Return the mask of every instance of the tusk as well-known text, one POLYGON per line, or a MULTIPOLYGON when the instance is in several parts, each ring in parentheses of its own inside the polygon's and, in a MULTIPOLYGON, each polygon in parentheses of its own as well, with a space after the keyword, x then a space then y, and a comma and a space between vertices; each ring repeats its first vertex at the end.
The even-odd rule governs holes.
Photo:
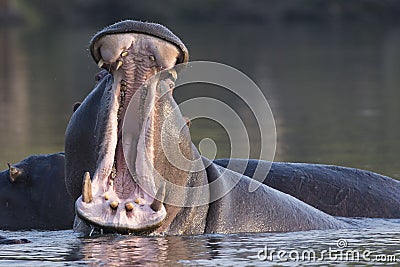
POLYGON ((154 199, 150 207, 153 211, 158 212, 161 208, 166 194, 165 183, 166 182, 162 183, 158 190, 154 199))
POLYGON ((116 69, 117 71, 123 64, 123 62, 119 60, 117 64, 116 69))
POLYGON ((103 59, 100 59, 98 63, 98 67, 101 68, 104 64, 105 63, 103 59))
POLYGON ((86 203, 90 203, 93 199, 92 194, 92 186, 89 172, 85 172, 83 180, 82 193, 82 201, 86 203))
POLYGON ((128 55, 128 51, 125 51, 121 53, 121 57, 126 57, 128 55))

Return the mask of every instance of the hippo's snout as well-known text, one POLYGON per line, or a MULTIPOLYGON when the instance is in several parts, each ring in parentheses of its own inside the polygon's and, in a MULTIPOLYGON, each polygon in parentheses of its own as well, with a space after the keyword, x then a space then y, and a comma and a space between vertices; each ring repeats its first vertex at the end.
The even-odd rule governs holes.
MULTIPOLYGON (((100 103, 100 110, 97 118, 95 130, 96 141, 98 145, 96 168, 91 179, 89 172, 82 173, 82 195, 77 199, 75 207, 78 216, 86 222, 102 229, 110 229, 120 232, 138 232, 154 228, 160 225, 166 217, 167 213, 163 203, 165 195, 165 185, 155 180, 156 175, 154 167, 156 154, 155 141, 158 137, 157 124, 161 117, 155 107, 157 100, 162 94, 161 86, 165 90, 165 83, 161 82, 161 78, 149 79, 164 70, 174 67, 181 53, 176 45, 156 37, 144 34, 134 33, 122 33, 105 35, 95 40, 92 53, 97 61, 99 67, 106 69, 113 75, 107 78, 107 85, 100 103)), ((172 90, 173 86, 168 86, 168 91, 172 90)), ((168 81, 172 82, 170 76, 168 81)))

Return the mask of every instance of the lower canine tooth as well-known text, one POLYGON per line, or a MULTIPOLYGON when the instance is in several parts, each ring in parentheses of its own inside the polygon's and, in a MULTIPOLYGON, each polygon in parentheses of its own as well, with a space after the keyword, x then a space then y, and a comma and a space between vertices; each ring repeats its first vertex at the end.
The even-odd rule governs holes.
POLYGON ((92 194, 92 186, 89 172, 85 172, 83 180, 82 193, 82 201, 86 203, 90 203, 93 199, 92 194))
POLYGON ((162 183, 158 190, 154 199, 151 205, 150 206, 151 209, 156 212, 160 210, 162 206, 163 200, 164 202, 166 192, 165 189, 165 183, 162 183))

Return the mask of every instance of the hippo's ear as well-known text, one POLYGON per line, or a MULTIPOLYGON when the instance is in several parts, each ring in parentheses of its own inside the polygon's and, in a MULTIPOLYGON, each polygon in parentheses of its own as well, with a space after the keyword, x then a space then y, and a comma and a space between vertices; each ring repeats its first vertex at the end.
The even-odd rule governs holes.
POLYGON ((9 178, 12 183, 19 182, 21 179, 21 175, 22 177, 23 171, 21 169, 11 165, 12 164, 8 163, 7 164, 9 168, 9 178))
POLYGON ((76 102, 75 104, 74 102, 73 108, 73 112, 74 112, 78 109, 81 104, 81 102, 76 102))

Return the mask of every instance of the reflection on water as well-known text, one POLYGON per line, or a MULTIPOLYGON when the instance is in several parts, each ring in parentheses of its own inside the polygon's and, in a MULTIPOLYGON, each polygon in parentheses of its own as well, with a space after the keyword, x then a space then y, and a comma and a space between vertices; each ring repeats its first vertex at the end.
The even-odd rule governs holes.
MULTIPOLYGON (((320 28, 313 31, 304 31, 304 29, 293 29, 282 39, 272 40, 274 47, 279 47, 277 53, 264 52, 260 59, 269 62, 269 77, 272 82, 278 103, 275 109, 275 115, 278 119, 278 129, 281 128, 280 140, 281 156, 284 160, 330 163, 365 168, 399 177, 399 165, 396 160, 399 149, 399 132, 400 108, 396 101, 400 96, 398 75, 400 71, 399 64, 393 63, 399 61, 398 53, 392 46, 399 41, 400 31, 372 31, 370 35, 361 29, 351 29, 347 31, 324 31, 320 28)), ((272 51, 267 47, 265 51, 272 51)))
POLYGON ((114 266, 139 265, 144 263, 149 264, 155 264, 159 263, 168 264, 173 264, 181 260, 202 259, 208 259, 208 249, 206 245, 207 239, 202 238, 194 239, 187 237, 168 237, 164 238, 124 236, 108 236, 90 239, 85 239, 82 244, 81 253, 84 255, 82 260, 91 261, 99 265, 104 263, 108 266, 114 266))
MULTIPOLYGON (((371 219, 352 220, 358 228, 342 230, 309 231, 305 232, 245 234, 189 236, 153 237, 123 236, 119 235, 107 235, 88 238, 79 238, 71 231, 58 231, 0 232, 0 234, 15 238, 20 237, 28 238, 33 243, 2 246, 0 253, 0 266, 76 266, 80 265, 101 266, 138 266, 142 265, 183 266, 233 266, 245 266, 262 264, 266 266, 271 266, 278 263, 282 266, 334 266, 341 262, 343 265, 354 265, 354 261, 340 262, 339 253, 352 252, 356 251, 361 254, 366 251, 368 258, 359 258, 362 264, 378 265, 375 260, 378 255, 394 256, 397 262, 384 261, 383 264, 396 264, 400 259, 400 251, 398 245, 400 238, 400 220, 371 219), (279 258, 273 251, 283 250, 287 252, 296 251, 301 255, 302 251, 311 250, 315 252, 316 257, 306 261, 291 261, 288 254, 279 258), (258 257, 258 252, 265 249, 266 245, 268 250, 268 259, 262 263, 258 257), (331 255, 322 253, 330 250, 335 251, 331 255), (338 242, 340 238, 343 245, 339 249, 338 242), (323 257, 323 261, 316 259, 323 257)), ((292 259, 297 254, 291 254, 292 259)))
POLYGON ((33 30, 18 28, 0 28, 0 48, 1 53, 0 64, 0 122, 1 126, 0 137, 0 166, 4 167, 5 162, 17 162, 28 155, 38 153, 51 153, 63 150, 63 140, 66 125, 72 112, 73 103, 82 99, 91 89, 94 80, 93 75, 94 71, 90 67, 88 54, 86 50, 88 37, 93 31, 86 29, 82 32, 71 29, 65 29, 51 30, 47 29, 33 30))

